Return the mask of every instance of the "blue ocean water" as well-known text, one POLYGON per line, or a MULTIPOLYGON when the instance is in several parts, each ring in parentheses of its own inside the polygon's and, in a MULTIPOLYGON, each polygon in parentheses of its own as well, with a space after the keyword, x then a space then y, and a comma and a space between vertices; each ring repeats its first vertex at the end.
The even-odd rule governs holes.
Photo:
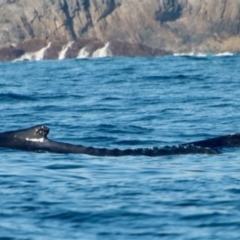
MULTIPOLYGON (((95 239, 218 239, 240 239, 240 149, 229 149, 219 155, 188 155, 153 157, 136 156, 118 157, 98 157, 83 155, 23 152, 14 150, 0 149, 0 239, 36 240, 95 239)), ((132 148, 171 145, 208 138, 240 131, 239 121, 240 113, 240 83, 239 78, 240 56, 212 56, 192 57, 188 56, 149 58, 112 58, 30 62, 0 63, 0 131, 4 131, 25 128, 40 124, 44 124, 50 128, 49 138, 60 141, 81 144, 87 146, 115 148, 132 148)))

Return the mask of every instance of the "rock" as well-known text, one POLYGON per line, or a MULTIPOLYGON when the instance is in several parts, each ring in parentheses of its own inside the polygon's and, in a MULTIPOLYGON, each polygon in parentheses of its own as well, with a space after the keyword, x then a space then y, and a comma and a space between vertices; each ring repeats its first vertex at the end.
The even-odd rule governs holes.
POLYGON ((16 48, 21 49, 25 52, 35 52, 47 46, 48 42, 44 39, 32 39, 30 40, 21 42, 16 45, 16 48))
POLYGON ((125 42, 120 40, 116 40, 111 42, 103 43, 100 39, 92 38, 85 38, 81 39, 77 39, 73 42, 65 43, 60 41, 48 42, 44 39, 33 39, 26 41, 20 43, 15 46, 7 47, 0 49, 0 61, 23 60, 32 60, 55 59, 71 58, 84 57, 95 57, 118 56, 157 56, 164 55, 172 53, 159 49, 154 49, 150 47, 140 44, 132 43, 125 42))
MULTIPOLYGON (((223 0, 219 1, 199 0, 104 0, 40 0, 36 1, 28 0, 0 0, 0 48, 28 41, 32 39, 41 39, 42 43, 45 41, 52 42, 52 46, 48 51, 49 56, 56 58, 56 49, 60 48, 60 43, 67 43, 71 41, 85 41, 82 39, 97 39, 104 44, 108 42, 114 43, 114 41, 125 42, 147 46, 153 49, 161 49, 172 52, 221 52, 225 51, 240 52, 240 39, 239 35, 240 23, 240 0, 223 0)), ((81 45, 81 43, 75 43, 65 56, 73 57, 77 54, 74 49, 81 45)), ((89 51, 94 48, 91 42, 89 47, 89 51)), ((134 54, 134 48, 130 51, 134 54)))
POLYGON ((1 49, 0 50, 0 60, 3 61, 11 61, 20 57, 25 53, 24 50, 15 48, 16 47, 10 46, 9 47, 5 47, 1 49))
POLYGON ((57 59, 59 58, 59 54, 62 49, 63 45, 62 42, 56 41, 52 42, 51 41, 51 46, 46 50, 44 55, 44 59, 57 59))
POLYGON ((171 54, 171 52, 159 49, 154 49, 142 44, 130 43, 124 42, 120 40, 117 40, 110 43, 110 47, 109 47, 114 57, 115 56, 159 56, 164 55, 171 54))

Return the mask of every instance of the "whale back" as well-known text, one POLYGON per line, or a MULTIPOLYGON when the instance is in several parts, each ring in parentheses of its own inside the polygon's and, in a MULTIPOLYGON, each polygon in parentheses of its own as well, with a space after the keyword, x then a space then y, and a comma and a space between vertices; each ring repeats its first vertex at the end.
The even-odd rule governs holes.
POLYGON ((232 147, 240 147, 240 133, 235 133, 231 134, 218 137, 208 139, 199 141, 182 144, 180 145, 183 146, 195 146, 202 147, 215 148, 232 147))
POLYGON ((47 138, 47 136, 49 132, 49 128, 43 125, 40 125, 36 126, 29 128, 16 131, 14 131, 4 132, 0 134, 0 140, 1 138, 8 139, 13 139, 33 141, 42 141, 47 138))
POLYGON ((123 150, 119 149, 96 148, 94 147, 85 147, 81 145, 77 145, 73 144, 54 141, 47 138, 50 129, 43 125, 40 125, 29 128, 20 130, 4 132, 0 133, 0 148, 20 149, 21 150, 29 151, 63 153, 79 153, 91 155, 96 156, 120 156, 133 155, 156 156, 172 155, 187 154, 217 154, 221 152, 220 149, 227 147, 240 147, 240 134, 238 133, 222 136, 204 140, 187 143, 178 145, 178 146, 146 148, 128 149, 123 150))

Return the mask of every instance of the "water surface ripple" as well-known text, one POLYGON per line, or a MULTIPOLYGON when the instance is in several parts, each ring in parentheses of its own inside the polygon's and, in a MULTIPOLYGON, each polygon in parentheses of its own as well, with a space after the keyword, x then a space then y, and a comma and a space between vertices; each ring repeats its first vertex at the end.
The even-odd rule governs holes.
MULTIPOLYGON (((195 239, 240 239, 240 164, 239 149, 229 149, 220 155, 212 156, 202 155, 168 156, 151 158, 142 156, 112 157, 96 157, 83 155, 42 153, 42 154, 1 149, 0 154, 1 167, 0 172, 0 239, 34 240, 97 239, 195 239)), ((240 131, 239 124, 239 79, 240 57, 236 55, 227 57, 186 57, 86 59, 55 61, 0 63, 0 131, 24 128, 39 124, 45 124, 51 129, 49 137, 56 140, 82 144, 88 146, 115 148, 127 148, 172 145, 240 131)))

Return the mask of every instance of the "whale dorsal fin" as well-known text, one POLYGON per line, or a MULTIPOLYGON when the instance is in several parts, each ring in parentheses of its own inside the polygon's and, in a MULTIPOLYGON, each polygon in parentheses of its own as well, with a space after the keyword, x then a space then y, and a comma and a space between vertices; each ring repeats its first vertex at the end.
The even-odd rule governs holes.
POLYGON ((19 138, 31 141, 42 141, 47 138, 47 136, 49 132, 49 128, 43 125, 39 125, 30 128, 17 131, 13 131, 14 135, 15 138, 19 138))

